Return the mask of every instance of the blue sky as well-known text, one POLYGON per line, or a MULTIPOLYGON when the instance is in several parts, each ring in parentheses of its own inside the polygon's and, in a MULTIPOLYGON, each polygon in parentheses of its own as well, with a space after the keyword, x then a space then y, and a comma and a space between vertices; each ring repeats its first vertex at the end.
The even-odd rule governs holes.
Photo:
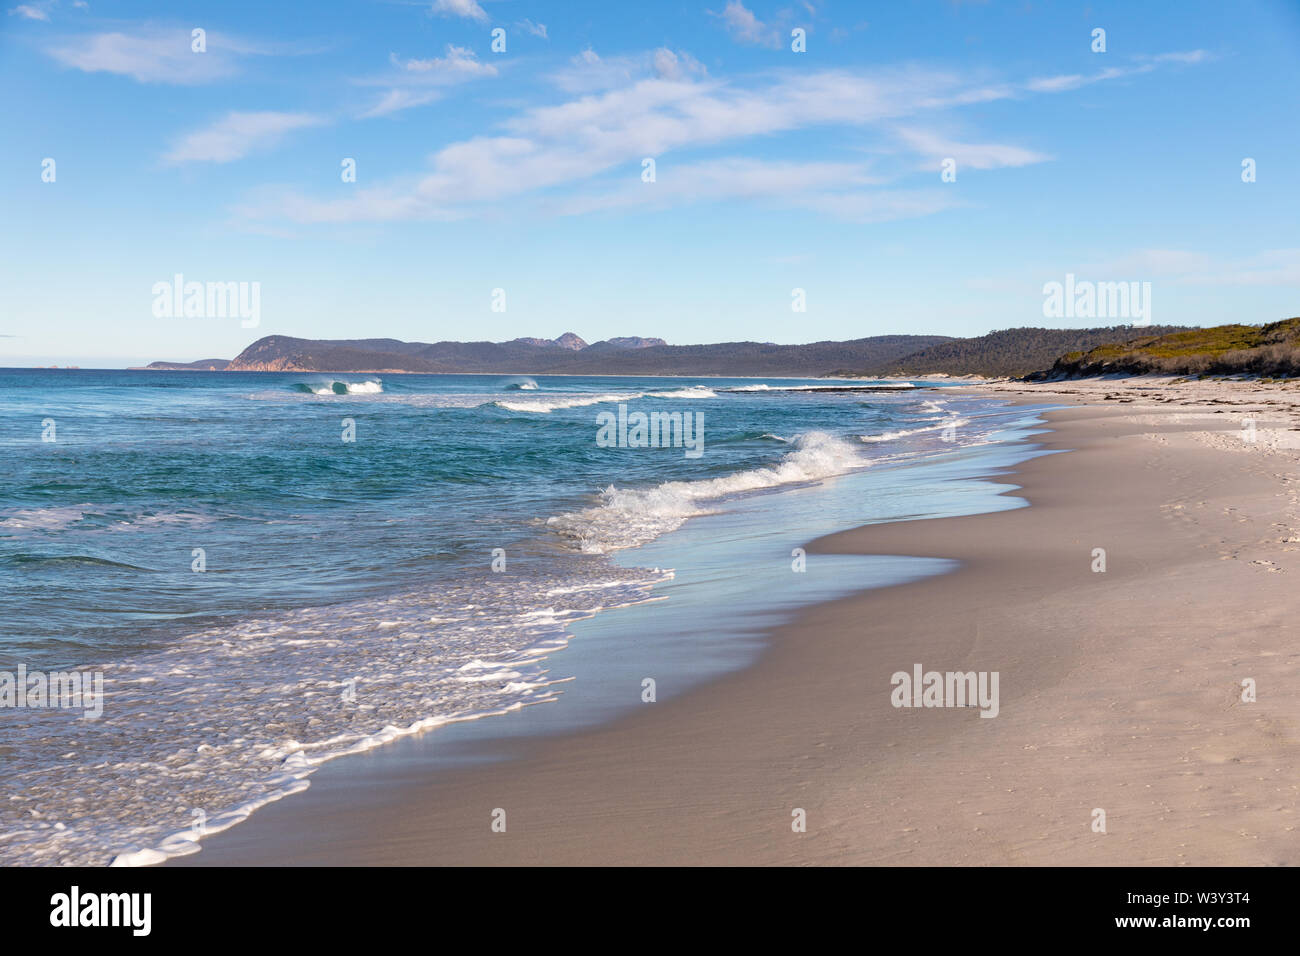
POLYGON ((1263 322, 1300 314, 1300 2, 1001 3, 688 0, 652 4, 529 0, 159 3, 88 0, 10 0, 0 17, 0 217, 0 365, 71 364, 107 366, 231 356, 264 333, 326 338, 386 336, 423 341, 652 334, 677 344, 734 340, 798 342, 900 332, 969 335, 1012 326, 1109 324, 1043 318, 1043 284, 1065 279, 1150 282, 1153 323, 1263 322), (233 317, 157 318, 152 287, 180 272, 187 281, 260 283, 260 325, 248 329, 233 317), (792 289, 806 290, 807 312, 792 312, 792 289), (356 182, 343 182, 341 162, 356 160, 356 182), (806 51, 792 51, 792 30, 805 30, 806 51), (1256 182, 1241 181, 1245 158, 1255 160, 1256 182), (505 30, 505 51, 492 51, 492 30, 505 30), (1106 52, 1093 52, 1095 28, 1105 29, 1106 52), (490 308, 496 288, 505 289, 505 312, 490 308), (644 159, 655 159, 655 182, 643 182, 644 159), (954 160, 956 181, 942 181, 943 160, 954 160), (54 159, 54 182, 42 181, 43 160, 54 159), (193 51, 193 30, 203 29, 206 50, 193 51))

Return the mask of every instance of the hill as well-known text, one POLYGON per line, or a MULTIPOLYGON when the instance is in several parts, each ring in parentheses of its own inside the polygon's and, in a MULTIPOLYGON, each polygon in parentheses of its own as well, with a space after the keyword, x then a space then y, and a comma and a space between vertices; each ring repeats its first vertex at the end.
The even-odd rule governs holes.
POLYGON ((1190 329, 1146 336, 1133 340, 1107 343, 1062 355, 1049 370, 1031 377, 1035 379, 1075 377, 1115 373, 1132 374, 1152 373, 1186 375, 1223 374, 1250 374, 1279 377, 1300 376, 1300 316, 1261 326, 1233 324, 1201 329, 1190 329))
POLYGON ((151 363, 144 369, 155 370, 188 370, 225 371, 230 364, 231 360, 225 359, 206 359, 187 363, 170 362, 160 361, 151 363))
POLYGON ((799 345, 746 342, 683 346, 645 344, 662 340, 631 338, 587 344, 570 332, 555 340, 516 340, 502 343, 468 342, 411 343, 393 339, 313 340, 271 335, 254 342, 229 364, 230 371, 278 371, 583 374, 818 377, 837 367, 881 368, 910 353, 949 340, 941 335, 886 335, 844 342, 821 342, 799 345))
POLYGON ((1055 329, 1028 327, 999 330, 975 338, 955 339, 929 346, 904 357, 882 369, 869 369, 868 374, 917 375, 940 372, 952 375, 981 375, 986 377, 1021 376, 1051 367, 1059 357, 1068 352, 1082 352, 1108 343, 1184 330, 1175 326, 1150 327, 1141 329, 1125 326, 1085 329, 1055 329))

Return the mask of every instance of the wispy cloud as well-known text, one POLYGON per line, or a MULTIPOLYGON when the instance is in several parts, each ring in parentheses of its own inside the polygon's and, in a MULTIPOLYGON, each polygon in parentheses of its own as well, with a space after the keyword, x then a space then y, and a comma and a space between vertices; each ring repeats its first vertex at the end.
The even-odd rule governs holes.
POLYGON ((433 102, 441 98, 446 87, 478 78, 498 76, 498 69, 495 65, 479 61, 471 49, 448 44, 445 57, 401 59, 394 52, 389 59, 394 71, 383 76, 360 81, 366 85, 380 85, 390 87, 374 105, 361 114, 361 118, 381 116, 433 102))
POLYGON ((1049 93, 1064 92, 1103 81, 1150 73, 1163 64, 1174 63, 1189 65, 1206 62, 1213 57, 1204 49, 1135 57, 1132 65, 1110 67, 1087 74, 1064 74, 1032 79, 1024 85, 1029 92, 1049 93))
POLYGON ((781 45, 781 34, 776 26, 763 22, 739 0, 729 0, 721 13, 710 13, 721 19, 728 32, 737 42, 775 48, 781 45))
POLYGON ((192 85, 214 82, 238 73, 238 60, 250 56, 300 53, 306 51, 284 47, 278 48, 257 44, 232 35, 207 32, 205 52, 193 52, 191 31, 187 28, 146 28, 133 33, 114 32, 82 35, 59 41, 45 52, 63 65, 90 73, 103 72, 131 77, 141 83, 161 83, 192 85))
POLYGON ((480 63, 472 50, 448 44, 447 55, 441 58, 436 57, 425 59, 414 58, 402 60, 395 54, 390 54, 390 61, 395 67, 408 73, 429 74, 464 74, 473 76, 498 74, 496 67, 489 64, 480 63))
POLYGON ((1016 146, 990 143, 982 144, 957 142, 928 131, 912 128, 899 128, 896 135, 912 149, 933 162, 951 158, 955 160, 959 168, 986 170, 1007 167, 1020 167, 1050 160, 1051 156, 1016 146))
POLYGON ((682 52, 663 50, 607 59, 587 49, 554 78, 558 86, 578 95, 563 103, 525 109, 505 118, 494 133, 451 143, 431 154, 426 170, 336 199, 282 196, 251 211, 255 219, 277 214, 305 223, 457 218, 485 205, 532 194, 544 211, 571 213, 658 203, 761 196, 770 201, 867 222, 927 214, 959 204, 953 189, 885 190, 859 166, 826 161, 773 163, 738 157, 672 164, 664 160, 677 151, 710 149, 812 129, 872 130, 898 138, 926 159, 954 157, 965 167, 979 170, 1023 166, 1051 157, 1018 145, 957 141, 920 126, 920 116, 1028 94, 1025 82, 977 83, 949 71, 915 67, 861 71, 838 70, 788 71, 728 82, 712 78, 682 52), (648 192, 635 192, 643 158, 655 157, 665 172, 648 192))
POLYGON ((230 112, 210 126, 187 134, 164 156, 164 161, 171 164, 199 162, 226 163, 242 158, 252 151, 269 148, 279 142, 286 133, 302 128, 321 125, 327 122, 326 118, 309 114, 264 111, 260 112, 230 112))
POLYGON ((515 25, 522 30, 534 36, 544 39, 549 39, 546 24, 536 23, 526 17, 519 21, 516 21, 515 25))
POLYGON ((49 11, 51 4, 47 2, 32 4, 21 4, 8 10, 9 16, 18 16, 22 18, 47 22, 50 21, 49 11))
POLYGON ((602 57, 589 48, 572 57, 568 66, 551 75, 551 80, 564 91, 574 93, 593 92, 628 85, 646 78, 677 80, 701 76, 708 72, 699 61, 684 51, 662 47, 655 50, 638 54, 602 57))
POLYGON ((487 22, 489 18, 485 10, 474 0, 435 0, 431 11, 442 16, 467 18, 482 22, 487 22))

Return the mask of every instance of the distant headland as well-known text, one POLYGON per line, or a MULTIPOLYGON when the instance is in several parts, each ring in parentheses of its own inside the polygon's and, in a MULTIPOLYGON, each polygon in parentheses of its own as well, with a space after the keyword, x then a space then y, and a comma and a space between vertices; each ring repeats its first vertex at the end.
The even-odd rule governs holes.
MULTIPOLYGON (((1190 328, 1177 326, 1116 326, 1084 329, 1013 328, 965 339, 938 335, 880 335, 851 340, 788 345, 747 341, 696 345, 670 345, 660 338, 629 336, 588 343, 571 331, 554 338, 519 338, 504 342, 407 342, 390 338, 323 340, 272 335, 256 340, 232 360, 208 359, 190 362, 157 361, 145 367, 150 370, 394 373, 508 373, 589 375, 702 376, 874 377, 937 374, 997 377, 1069 371, 1062 358, 1134 356, 1152 348, 1162 355, 1169 336, 1186 336, 1190 328)), ((1256 345, 1234 339, 1231 345, 1256 345)))

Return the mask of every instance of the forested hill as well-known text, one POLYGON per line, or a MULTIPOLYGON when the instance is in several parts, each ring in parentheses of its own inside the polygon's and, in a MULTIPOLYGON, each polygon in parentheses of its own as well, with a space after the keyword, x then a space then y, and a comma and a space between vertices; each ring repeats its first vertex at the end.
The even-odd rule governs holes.
MULTIPOLYGON (((660 339, 629 336, 589 344, 571 332, 554 339, 529 338, 503 342, 407 342, 395 339, 314 340, 277 335, 267 336, 251 344, 226 367, 231 371, 395 372, 432 373, 606 374, 672 376, 921 376, 938 373, 992 377, 1021 376, 1058 367, 1064 355, 1079 360, 1102 347, 1124 353, 1130 344, 1197 330, 1173 326, 1114 326, 1088 329, 1012 328, 968 339, 934 335, 886 335, 841 342, 828 341, 799 345, 741 342, 700 345, 667 345, 660 339)), ((158 362, 153 368, 183 368, 182 363, 158 362)), ((211 367, 213 359, 189 367, 211 367)))
POLYGON ((1098 346, 1177 331, 1184 331, 1185 327, 1165 326, 1135 327, 1129 325, 1087 329, 1053 329, 1029 327, 998 330, 976 338, 954 339, 923 348, 886 365, 861 370, 868 374, 917 375, 940 372, 952 375, 1020 376, 1052 367, 1058 358, 1070 352, 1085 352, 1098 346))
POLYGON ((821 342, 799 345, 746 342, 680 346, 652 344, 660 340, 629 338, 588 344, 568 332, 556 340, 518 340, 503 343, 469 342, 410 343, 392 339, 342 340, 311 340, 272 335, 254 342, 230 363, 229 371, 433 372, 488 373, 818 377, 840 367, 881 368, 914 351, 947 341, 947 337, 930 335, 887 335, 842 342, 821 342))
POLYGON ((1223 375, 1241 374, 1280 377, 1300 376, 1300 316, 1260 326, 1236 324, 1161 332, 1150 328, 1142 338, 1108 342, 1064 354, 1052 367, 1034 378, 1071 377, 1119 373, 1128 374, 1223 375))

